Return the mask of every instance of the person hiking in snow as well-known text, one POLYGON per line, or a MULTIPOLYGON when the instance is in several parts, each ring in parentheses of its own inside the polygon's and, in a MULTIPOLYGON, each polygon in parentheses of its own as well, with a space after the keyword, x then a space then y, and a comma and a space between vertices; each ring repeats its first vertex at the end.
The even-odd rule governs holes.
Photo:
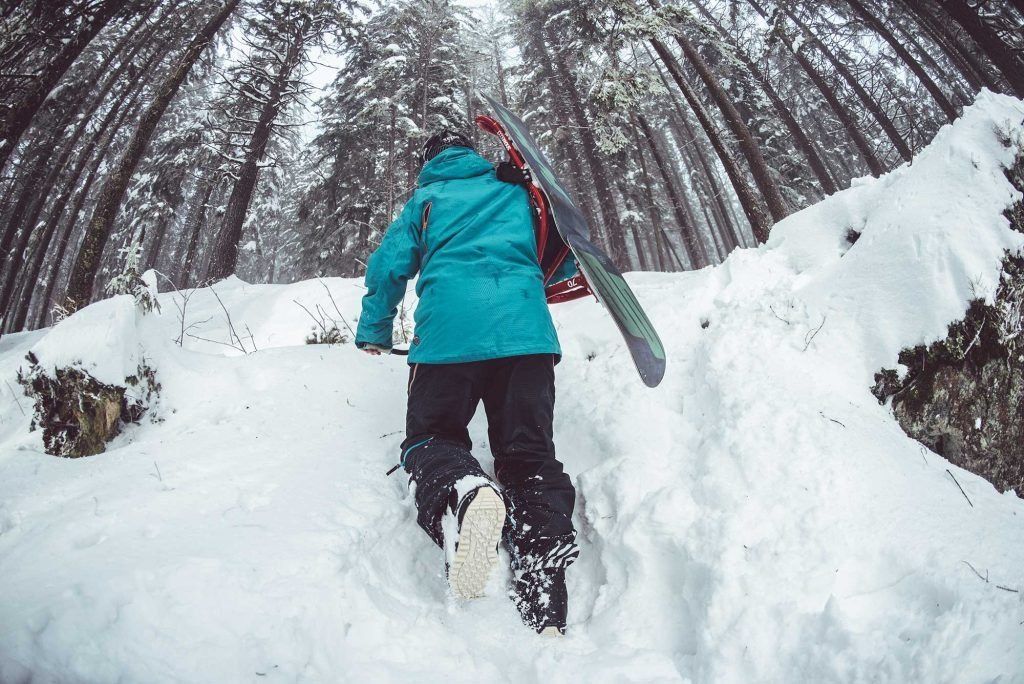
POLYGON ((475 150, 468 137, 446 130, 425 141, 417 188, 369 260, 355 345, 372 355, 391 351, 393 321, 409 280, 418 274, 414 337, 410 349, 406 434, 399 461, 414 486, 418 523, 444 551, 449 584, 458 598, 480 597, 497 562, 497 544, 505 539, 515 577, 510 594, 525 623, 542 634, 564 634, 567 609, 565 569, 579 555, 571 519, 575 498, 573 484, 556 457, 553 443, 554 367, 562 353, 547 305, 524 172, 505 162, 496 169, 475 150), (482 399, 498 488, 473 456, 467 426, 482 399))

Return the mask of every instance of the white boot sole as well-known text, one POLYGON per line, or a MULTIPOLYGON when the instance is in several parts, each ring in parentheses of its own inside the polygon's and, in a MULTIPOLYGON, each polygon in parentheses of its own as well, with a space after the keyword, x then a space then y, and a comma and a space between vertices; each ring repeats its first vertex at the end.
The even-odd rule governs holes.
POLYGON ((467 507, 460 529, 458 544, 449 572, 449 583, 456 597, 464 599, 478 598, 484 595, 486 586, 498 561, 496 548, 500 540, 506 516, 506 508, 500 496, 490 487, 482 487, 467 507))

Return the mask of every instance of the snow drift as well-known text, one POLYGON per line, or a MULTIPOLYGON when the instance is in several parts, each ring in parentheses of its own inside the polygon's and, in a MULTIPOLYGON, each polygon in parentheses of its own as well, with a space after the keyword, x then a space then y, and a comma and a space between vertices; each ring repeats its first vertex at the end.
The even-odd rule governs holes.
MULTIPOLYGON (((44 455, 38 433, 28 433, 28 401, 5 386, 0 413, 0 681, 738 681, 1024 681, 1024 502, 949 464, 907 437, 869 391, 875 370, 893 366, 900 348, 941 338, 973 298, 994 292, 1003 253, 1024 245, 1001 214, 1018 196, 1001 172, 1014 155, 999 139, 1024 135, 1024 102, 986 93, 912 162, 879 179, 868 179, 777 225, 767 246, 735 252, 723 266, 685 274, 632 274, 629 279, 666 341, 668 374, 656 391, 642 386, 611 323, 591 300, 555 308, 565 356, 557 371, 556 446, 577 484, 581 559, 570 571, 570 637, 553 642, 531 635, 501 592, 465 605, 447 598, 441 553, 417 527, 404 478, 382 474, 395 460, 404 425, 405 365, 396 358, 368 358, 349 345, 302 345, 312 321, 296 302, 334 312, 325 285, 350 324, 358 313, 361 286, 357 280, 330 279, 283 286, 252 286, 232 278, 215 286, 249 354, 230 346, 225 314, 211 291, 202 289, 189 301, 182 347, 174 293, 160 294, 162 313, 141 316, 119 303, 94 304, 53 329, 0 339, 0 373, 10 386, 27 350, 120 372, 144 355, 162 382, 160 406, 96 457, 71 460, 44 455)), ((490 468, 482 415, 473 425, 477 456, 490 468)))

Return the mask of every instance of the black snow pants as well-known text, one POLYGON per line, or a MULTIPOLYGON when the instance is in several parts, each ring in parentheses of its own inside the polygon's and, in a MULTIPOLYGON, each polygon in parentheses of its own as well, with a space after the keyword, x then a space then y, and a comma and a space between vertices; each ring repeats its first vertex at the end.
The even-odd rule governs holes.
POLYGON ((482 399, 487 415, 489 444, 494 458, 495 474, 510 513, 503 534, 515 569, 525 570, 571 563, 578 553, 574 543, 575 533, 571 519, 576 495, 571 480, 555 457, 552 433, 554 398, 554 358, 553 354, 516 356, 476 362, 445 364, 417 364, 410 367, 406 438, 402 445, 401 463, 415 488, 418 523, 438 545, 443 545, 441 519, 457 481, 470 475, 489 479, 471 453, 471 443, 467 427, 482 399))

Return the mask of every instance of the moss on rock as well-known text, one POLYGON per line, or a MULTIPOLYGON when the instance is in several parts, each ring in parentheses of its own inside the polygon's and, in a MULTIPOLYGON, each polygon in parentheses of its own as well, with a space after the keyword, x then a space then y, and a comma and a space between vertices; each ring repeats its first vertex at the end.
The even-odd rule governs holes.
MULTIPOLYGON (((1024 255, 1006 253, 999 287, 991 305, 980 299, 972 302, 964 319, 949 325, 947 337, 929 346, 902 350, 898 362, 907 369, 903 375, 891 368, 877 372, 872 392, 883 403, 891 398, 894 415, 906 433, 959 466, 989 479, 1001 492, 1012 489, 1024 496, 1024 333, 1022 315, 1024 308, 1024 255)), ((1020 153, 1006 174, 1015 187, 1024 192, 1024 153, 1020 153)), ((1018 202, 1005 213, 1013 228, 1024 233, 1024 202, 1018 202)))
POLYGON ((24 387, 26 395, 34 400, 33 429, 42 428, 45 451, 52 455, 70 457, 88 456, 104 452, 107 443, 117 435, 125 423, 139 421, 159 389, 154 371, 146 366, 140 367, 137 374, 126 379, 126 386, 108 385, 100 382, 80 368, 68 367, 45 371, 34 354, 28 353, 28 369, 19 369, 18 382, 24 387))

